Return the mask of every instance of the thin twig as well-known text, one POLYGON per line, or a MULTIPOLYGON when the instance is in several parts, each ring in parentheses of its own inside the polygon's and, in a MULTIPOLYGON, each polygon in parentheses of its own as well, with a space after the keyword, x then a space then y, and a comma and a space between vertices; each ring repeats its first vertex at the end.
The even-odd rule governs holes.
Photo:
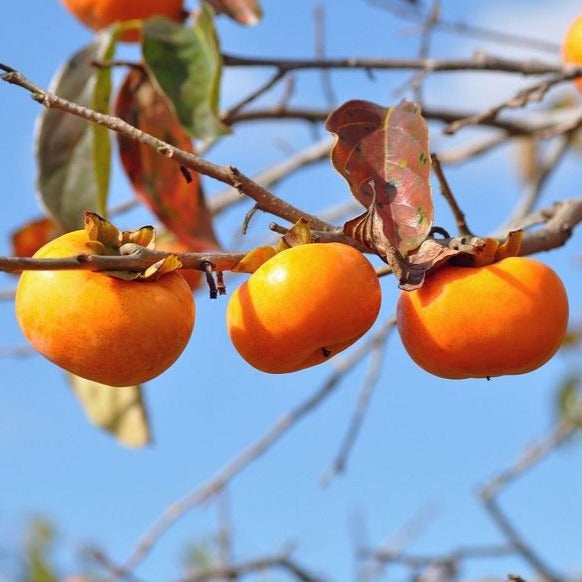
POLYGON ((480 113, 460 119, 451 123, 443 129, 444 133, 450 135, 454 134, 466 126, 480 124, 486 121, 490 121, 495 120, 500 112, 506 109, 514 109, 521 108, 532 102, 539 102, 553 86, 577 77, 571 73, 562 73, 547 79, 521 90, 515 95, 508 99, 480 113))
POLYGON ((455 198, 442 169, 438 156, 432 152, 431 156, 432 162, 432 168, 436 175, 440 185, 441 192, 448 204, 454 216, 456 223, 459 235, 464 236, 471 236, 472 234, 467 224, 464 212, 462 211, 455 198))
POLYGON ((5 290, 0 290, 0 301, 10 301, 14 299, 16 293, 16 289, 7 289, 5 290))
POLYGON ((386 549, 378 550, 362 550, 361 557, 374 560, 383 563, 397 563, 402 564, 414 569, 426 567, 437 562, 453 562, 457 564, 466 560, 497 558, 505 557, 516 554, 516 550, 510 545, 484 545, 482 546, 463 546, 441 555, 432 555, 410 554, 402 551, 386 549))
POLYGON ((20 346, 0 346, 0 358, 21 358, 34 356, 38 353, 32 346, 28 345, 24 345, 20 346))
POLYGON ((449 150, 442 150, 438 152, 438 158, 442 164, 450 165, 463 163, 469 159, 473 160, 479 156, 489 152, 497 147, 507 145, 509 136, 505 133, 500 133, 489 138, 483 139, 475 143, 466 144, 449 150))
POLYGON ((572 134, 567 134, 560 139, 555 148, 541 166, 537 164, 537 174, 533 180, 529 181, 521 200, 502 230, 506 232, 519 227, 524 218, 529 215, 539 199, 548 180, 563 159, 565 155, 569 150, 572 138, 572 134))
MULTIPOLYGON (((557 55, 560 50, 560 44, 546 40, 488 28, 461 21, 447 20, 440 18, 436 26, 440 31, 468 36, 472 39, 480 38, 483 40, 542 51, 557 55)), ((369 4, 379 6, 393 13, 402 18, 417 20, 423 17, 422 11, 412 10, 407 6, 403 8, 402 3, 396 2, 392 0, 366 0, 369 4)))
POLYGON ((287 75, 287 71, 278 70, 275 74, 262 85, 260 86, 249 95, 221 114, 221 118, 224 123, 228 125, 231 123, 232 118, 249 104, 253 102, 266 93, 281 80, 287 75))
POLYGON ((326 486, 337 475, 344 472, 349 455, 360 431, 373 391, 381 374, 381 365, 384 359, 387 340, 396 323, 395 318, 387 321, 380 332, 376 336, 377 340, 371 349, 370 357, 371 359, 368 371, 361 388, 357 404, 350 423, 339 450, 332 464, 321 477, 321 482, 326 486))
MULTIPOLYGON (((276 185, 299 169, 328 159, 333 143, 331 138, 327 137, 299 151, 283 161, 272 166, 253 176, 252 180, 266 188, 271 188, 276 185)), ((229 188, 212 196, 208 201, 208 208, 213 215, 217 215, 234 204, 245 199, 236 188, 229 188)))
MULTIPOLYGON (((315 58, 322 61, 325 57, 326 48, 325 25, 325 7, 321 4, 316 4, 314 11, 315 41, 315 58)), ((330 73, 329 69, 321 69, 320 74, 321 84, 323 93, 327 106, 331 109, 336 106, 337 100, 331 79, 330 73)))
POLYGON ((320 578, 309 572, 289 556, 289 552, 285 552, 277 555, 262 557, 226 567, 221 566, 209 568, 201 571, 193 572, 182 578, 177 582, 205 582, 209 580, 224 579, 236 579, 252 573, 275 569, 275 568, 283 570, 301 582, 322 582, 320 578))
POLYGON ((120 570, 122 574, 120 577, 125 577, 124 573, 129 573, 142 562, 165 532, 190 510, 206 502, 218 493, 240 473, 254 461, 264 454, 281 438, 302 419, 317 408, 337 387, 346 374, 362 360, 377 341, 375 333, 370 338, 347 356, 337 361, 336 370, 330 375, 325 383, 308 398, 278 420, 257 440, 243 450, 225 465, 212 477, 200 486, 169 506, 164 512, 144 534, 120 570))
POLYGON ((428 73, 460 71, 481 71, 515 73, 526 75, 538 75, 553 74, 557 75, 570 74, 574 77, 582 75, 582 67, 569 65, 563 65, 554 62, 550 63, 532 59, 526 61, 488 55, 480 51, 471 59, 416 59, 396 58, 392 59, 372 58, 295 59, 281 59, 264 57, 244 57, 228 54, 223 54, 223 61, 226 66, 237 67, 274 67, 285 71, 318 69, 385 70, 422 70, 428 73))
MULTIPOLYGON (((317 109, 309 107, 282 108, 278 107, 250 109, 241 112, 232 118, 231 123, 253 122, 254 121, 275 119, 279 121, 286 120, 298 120, 313 123, 324 122, 331 112, 327 109, 317 109)), ((483 119, 478 123, 481 125, 504 130, 508 136, 517 136, 530 135, 536 132, 551 130, 552 125, 548 122, 544 124, 534 124, 506 119, 483 119)), ((423 111, 423 117, 428 120, 438 121, 444 123, 451 123, 465 117, 479 115, 466 112, 447 109, 427 107, 423 111)))
POLYGON ((522 535, 511 522, 498 503, 497 497, 506 487, 540 462, 575 433, 575 426, 570 420, 563 420, 540 442, 528 447, 515 463, 500 473, 487 483, 479 488, 479 495, 489 515, 508 541, 524 559, 528 563, 532 566, 541 577, 551 582, 559 582, 560 578, 525 541, 522 535))

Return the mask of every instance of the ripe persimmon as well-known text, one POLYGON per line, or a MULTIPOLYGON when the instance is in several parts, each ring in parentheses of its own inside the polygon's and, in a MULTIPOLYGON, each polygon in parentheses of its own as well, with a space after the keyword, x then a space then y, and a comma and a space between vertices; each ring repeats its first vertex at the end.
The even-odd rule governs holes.
MULTIPOLYGON (((183 6, 184 0, 61 0, 67 9, 79 20, 88 27, 97 31, 108 27, 116 22, 123 22, 131 20, 144 20, 156 16, 163 16, 178 21, 183 20, 185 14, 183 6)), ((140 36, 138 30, 127 30, 121 36, 121 40, 128 42, 137 42, 140 36)))
POLYGON ((546 363, 560 347, 566 331, 568 320, 568 300, 564 286, 556 273, 546 265, 531 258, 511 257, 489 265, 480 267, 446 266, 428 277, 420 289, 401 293, 397 307, 397 324, 404 346, 414 361, 428 372, 446 378, 480 378, 529 372, 546 363))
POLYGON ((227 310, 227 327, 233 345, 247 362, 260 370, 271 373, 288 373, 319 364, 351 345, 371 327, 378 315, 381 302, 380 286, 375 270, 367 259, 356 249, 341 243, 310 243, 290 248, 275 255, 259 267, 231 296, 227 310))
MULTIPOLYGON (((195 314, 195 308, 190 287, 178 272, 169 272, 154 280, 134 281, 115 278, 102 273, 85 270, 47 270, 43 271, 26 271, 21 275, 16 294, 15 303, 16 316, 21 329, 34 348, 48 359, 62 368, 76 375, 111 386, 126 386, 138 384, 156 377, 173 364, 187 344, 193 329, 195 314)), ((94 247, 85 230, 68 233, 46 244, 34 256, 38 258, 55 258, 94 253, 94 247)))
MULTIPOLYGON (((573 21, 567 31, 562 44, 562 58, 564 63, 574 65, 582 65, 582 14, 573 21)), ((574 81, 578 89, 582 92, 582 77, 578 77, 574 81)))

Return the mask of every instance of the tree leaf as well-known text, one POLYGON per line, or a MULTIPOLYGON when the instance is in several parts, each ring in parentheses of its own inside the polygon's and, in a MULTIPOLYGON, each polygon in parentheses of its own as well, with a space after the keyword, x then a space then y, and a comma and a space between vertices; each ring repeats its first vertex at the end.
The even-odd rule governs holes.
POLYGON ((263 15, 262 10, 259 4, 256 0, 207 0, 214 9, 217 14, 225 14, 240 24, 249 25, 255 25, 260 21, 263 15))
MULTIPOLYGON (((136 194, 166 226, 170 231, 191 248, 204 249, 219 247, 213 228, 211 216, 206 206, 199 174, 189 171, 187 179, 176 162, 161 155, 152 149, 125 136, 117 134, 122 164, 136 194)), ((166 97, 157 90, 145 71, 134 69, 129 72, 120 89, 115 106, 115 114, 136 127, 188 152, 194 152, 191 139, 181 125, 166 97)))
MULTIPOLYGON (((66 231, 81 228, 83 223, 83 213, 86 209, 98 211, 105 214, 109 178, 110 156, 109 136, 106 130, 70 114, 54 109, 46 109, 41 113, 37 126, 35 146, 38 170, 37 186, 40 198, 49 215, 66 231)), ((95 41, 72 56, 55 76, 51 84, 51 91, 62 97, 78 104, 107 112, 110 87, 109 73, 99 71, 92 65, 93 61, 103 59, 113 54, 115 40, 111 33, 104 32, 97 36, 95 41)))
POLYGON ((332 162, 335 168, 347 181, 353 194, 360 202, 380 219, 383 228, 373 230, 372 239, 366 243, 373 249, 383 249, 384 256, 387 245, 393 247, 403 257, 419 246, 429 233, 432 224, 433 210, 429 179, 431 166, 428 145, 428 128, 418 106, 405 100, 395 107, 385 108, 367 101, 353 100, 345 103, 330 114, 325 127, 337 136, 332 152, 332 162))
POLYGON ((229 131, 219 120, 219 92, 222 69, 222 60, 217 36, 214 27, 213 11, 205 2, 202 6, 198 19, 193 28, 187 28, 180 24, 164 18, 154 18, 144 22, 143 28, 142 51, 146 65, 155 81, 161 90, 171 101, 181 123, 190 134, 200 139, 213 139, 229 131))
POLYGON ((123 445, 134 448, 139 448, 151 443, 151 435, 148 420, 148 416, 140 385, 120 388, 108 386, 70 374, 68 378, 73 391, 79 400, 90 422, 113 435, 123 445))
MULTIPOLYGON (((108 129, 98 124, 90 124, 93 135, 93 162, 95 174, 97 191, 97 209, 103 216, 107 216, 107 206, 110 178, 111 156, 111 141, 108 129)), ((95 78, 92 107, 95 111, 107 114, 110 110, 110 103, 112 90, 111 67, 102 67, 96 69, 94 74, 95 78)), ((110 61, 114 58, 117 37, 115 32, 109 36, 105 36, 104 46, 99 55, 100 60, 110 61)))
POLYGON ((57 225, 51 218, 45 217, 41 217, 28 222, 11 233, 12 253, 14 256, 27 257, 31 257, 45 244, 62 234, 57 225))

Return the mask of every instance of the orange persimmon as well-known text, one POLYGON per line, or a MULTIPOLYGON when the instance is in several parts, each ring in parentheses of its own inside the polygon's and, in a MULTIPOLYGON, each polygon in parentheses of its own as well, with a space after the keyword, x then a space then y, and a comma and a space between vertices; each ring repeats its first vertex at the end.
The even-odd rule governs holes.
MULTIPOLYGON (((572 22, 565 35, 562 44, 562 59, 565 64, 578 65, 582 65, 582 15, 580 15, 572 22)), ((577 78, 573 81, 579 90, 582 91, 582 76, 577 78)))
POLYGON ((416 363, 430 373, 446 378, 480 378, 530 372, 547 362, 556 352, 562 343, 568 323, 568 301, 564 285, 556 273, 546 265, 531 258, 511 257, 486 266, 476 267, 447 266, 428 277, 420 289, 401 293, 397 307, 397 326, 405 348, 416 363))
MULTIPOLYGON (((108 27, 116 22, 123 22, 131 20, 144 20, 156 16, 163 16, 178 21, 184 20, 185 12, 183 6, 183 0, 61 0, 67 9, 79 20, 88 27, 96 31, 108 27)), ((137 42, 140 36, 138 30, 127 30, 121 36, 121 40, 128 42, 137 42)))
MULTIPOLYGON (((33 347, 48 359, 62 368, 79 376, 112 386, 126 386, 138 384, 156 377, 174 363, 187 344, 194 326, 195 308, 191 291, 183 277, 177 272, 169 272, 154 280, 134 281, 115 278, 102 273, 85 270, 46 270, 42 271, 26 271, 21 275, 15 298, 15 311, 20 328, 33 347)), ((46 244, 34 256, 38 258, 55 258, 95 253, 85 230, 68 233, 46 244)))
POLYGON ((300 245, 280 252, 261 265, 231 296, 227 310, 227 327, 233 345, 247 362, 259 370, 271 373, 288 373, 319 364, 351 345, 369 329, 377 318, 381 302, 381 291, 376 273, 370 262, 356 249, 341 243, 313 243, 300 245))

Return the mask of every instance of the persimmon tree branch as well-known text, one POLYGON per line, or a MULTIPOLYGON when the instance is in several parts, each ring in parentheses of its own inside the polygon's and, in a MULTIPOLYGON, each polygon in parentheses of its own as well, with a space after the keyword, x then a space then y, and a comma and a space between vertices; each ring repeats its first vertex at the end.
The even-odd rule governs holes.
POLYGON ((257 440, 244 449, 219 470, 214 476, 179 500, 171 504, 144 534, 124 564, 120 566, 118 578, 125 578, 142 562, 166 531, 189 511, 205 503, 223 490, 233 479, 253 462, 265 453, 302 419, 317 408, 323 401, 333 393, 347 373, 357 365, 366 357, 373 346, 384 339, 384 335, 388 333, 394 324, 390 322, 367 338, 359 347, 343 358, 339 359, 335 369, 324 383, 310 396, 278 420, 257 440))
POLYGON ((541 101, 549 90, 554 86, 560 83, 571 80, 578 75, 571 72, 556 75, 542 81, 519 91, 516 95, 488 109, 481 113, 465 117, 461 119, 454 121, 444 128, 444 133, 452 135, 466 126, 480 124, 484 122, 496 119, 500 112, 506 109, 515 109, 523 107, 532 102, 541 101))
POLYGON ((177 582, 205 582, 209 580, 233 580, 252 573, 258 573, 277 569, 285 572, 297 580, 304 582, 322 582, 320 578, 310 572, 291 557, 291 551, 284 550, 277 554, 255 558, 247 561, 225 566, 210 567, 205 569, 197 570, 179 579, 177 582))
POLYGON ((326 223, 317 217, 304 212, 276 196, 248 177, 234 166, 222 166, 180 149, 132 126, 118 117, 102 114, 59 97, 42 89, 28 80, 23 74, 6 65, 0 63, 0 69, 6 71, 0 77, 3 81, 20 87, 30 92, 34 100, 49 109, 58 109, 105 127, 153 149, 157 152, 187 168, 218 180, 235 188, 242 193, 254 199, 260 209, 293 223, 304 218, 311 227, 323 230, 334 230, 333 226, 326 223))
POLYGON ((382 333, 376 334, 376 339, 371 349, 369 369, 364 379, 353 415, 339 450, 333 462, 329 468, 322 476, 321 480, 324 484, 328 484, 332 478, 345 471, 347 460, 363 424, 373 391, 381 375, 381 368, 384 358, 387 340, 396 323, 396 319, 392 318, 386 322, 382 329, 382 333))
POLYGON ((228 54, 223 54, 223 62, 225 66, 236 67, 273 67, 283 71, 290 71, 314 69, 387 70, 401 70, 406 69, 424 71, 428 73, 464 71, 478 71, 516 73, 528 76, 554 74, 559 75, 572 73, 574 77, 582 75, 582 67, 545 62, 538 60, 518 60, 490 55, 480 52, 471 59, 397 58, 388 59, 378 58, 359 58, 355 57, 324 59, 285 59, 254 57, 245 57, 228 54))
MULTIPOLYGON (((11 272, 18 272, 22 270, 66 270, 83 269, 99 271, 141 271, 169 254, 174 254, 181 260, 182 268, 206 271, 208 266, 218 272, 231 270, 245 255, 245 253, 170 253, 163 251, 153 251, 140 246, 136 251, 124 256, 77 255, 72 257, 56 258, 0 257, 0 271, 11 272)), ((539 211, 525 218, 518 226, 543 225, 537 228, 526 231, 522 244, 520 254, 524 256, 554 249, 563 246, 571 236, 575 227, 582 222, 582 197, 557 202, 551 207, 539 211)), ((342 242, 366 252, 361 244, 337 229, 333 232, 313 230, 312 235, 314 240, 322 242, 342 242)), ((271 228, 277 233, 284 234, 289 230, 285 227, 273 224, 271 228)))
POLYGON ((575 433, 576 427, 574 421, 565 419, 558 423, 548 435, 541 441, 527 448, 516 462, 479 488, 479 495, 490 517, 511 545, 536 571, 544 579, 551 582, 559 582, 560 578, 525 541, 499 504, 497 497, 506 487, 540 462, 575 433))

